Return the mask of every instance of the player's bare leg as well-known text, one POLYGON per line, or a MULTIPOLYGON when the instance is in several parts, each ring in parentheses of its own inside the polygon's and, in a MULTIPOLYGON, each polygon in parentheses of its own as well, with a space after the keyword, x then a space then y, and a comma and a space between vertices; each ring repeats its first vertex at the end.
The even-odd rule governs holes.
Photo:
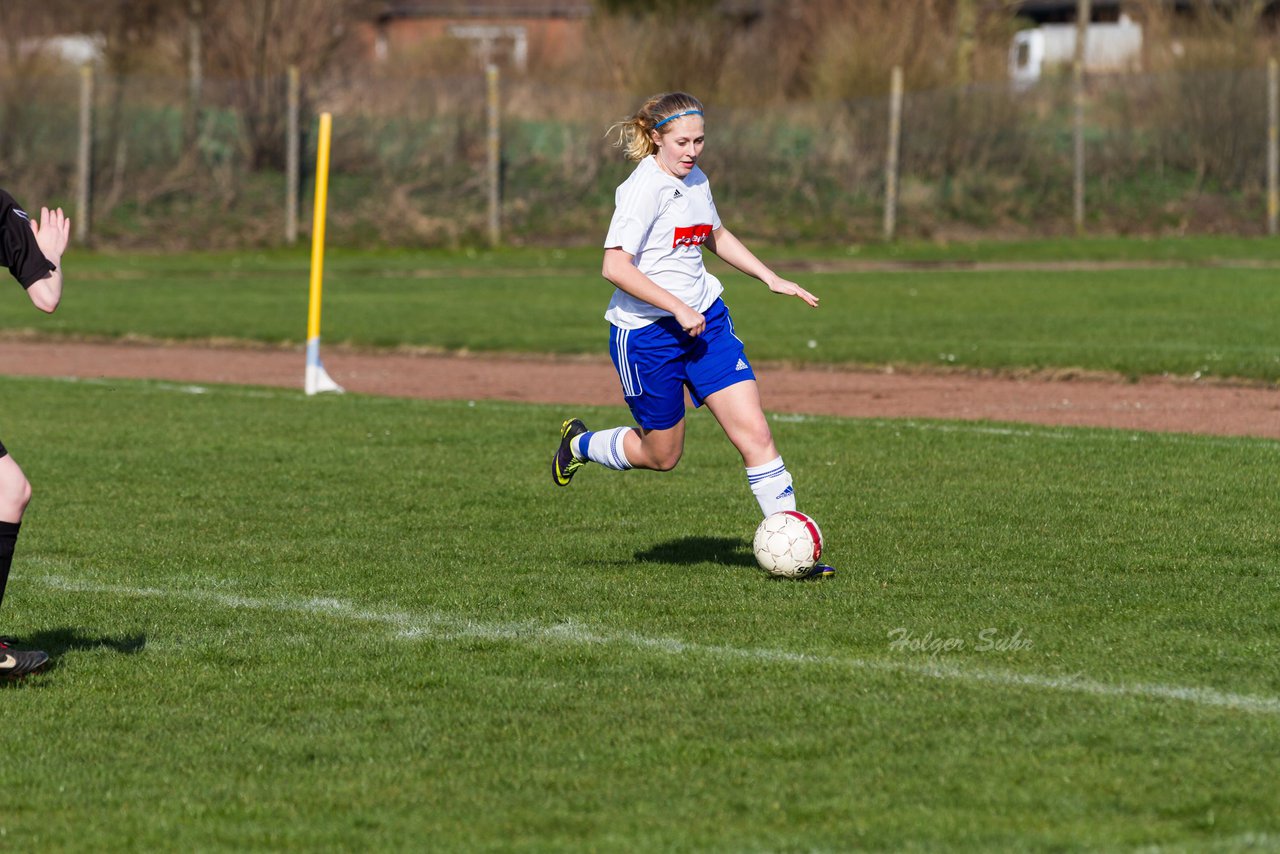
POLYGON ((621 427, 591 432, 579 419, 571 418, 563 422, 560 443, 551 461, 553 481, 559 486, 568 486, 576 472, 589 461, 617 471, 636 468, 660 471, 668 471, 675 467, 683 453, 685 426, 683 419, 672 427, 660 430, 648 430, 631 427, 621 427))
POLYGON ((745 466, 751 468, 771 462, 779 456, 762 406, 758 383, 753 380, 746 380, 727 387, 708 396, 704 402, 723 429, 727 437, 741 455, 745 466))
POLYGON ((632 467, 657 471, 670 471, 677 465, 683 453, 685 434, 685 420, 681 421, 672 427, 660 430, 633 429, 624 439, 624 451, 632 467))
MULTIPOLYGON (((20 467, 8 454, 0 456, 0 602, 3 598, 22 517, 31 497, 31 487, 20 467)), ((22 651, 12 649, 6 639, 0 639, 0 679, 15 679, 40 671, 48 665, 49 657, 45 652, 28 650, 22 651)))
POLYGON ((705 402, 743 459, 750 487, 760 506, 763 515, 768 516, 779 511, 796 509, 792 479, 778 451, 761 405, 758 385, 755 380, 745 380, 708 395, 705 402))
MULTIPOLYGON (((704 402, 720 424, 726 435, 742 456, 749 484, 765 517, 780 511, 797 509, 791 477, 779 453, 763 410, 757 381, 747 380, 727 387, 708 396, 704 402)), ((834 575, 835 569, 826 564, 817 564, 808 577, 818 578, 834 575)))
POLYGON ((19 523, 31 498, 31 486, 21 469, 9 454, 0 456, 0 522, 19 523))

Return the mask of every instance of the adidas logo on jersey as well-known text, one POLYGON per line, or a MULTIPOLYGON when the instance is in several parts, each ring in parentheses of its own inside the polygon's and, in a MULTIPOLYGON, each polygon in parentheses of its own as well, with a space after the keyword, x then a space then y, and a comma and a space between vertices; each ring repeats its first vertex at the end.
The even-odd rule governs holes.
POLYGON ((749 370, 749 367, 745 360, 740 357, 735 367, 735 371, 749 370))
POLYGON ((682 194, 680 190, 679 191, 678 189, 674 191, 673 200, 676 199, 682 198, 682 194))

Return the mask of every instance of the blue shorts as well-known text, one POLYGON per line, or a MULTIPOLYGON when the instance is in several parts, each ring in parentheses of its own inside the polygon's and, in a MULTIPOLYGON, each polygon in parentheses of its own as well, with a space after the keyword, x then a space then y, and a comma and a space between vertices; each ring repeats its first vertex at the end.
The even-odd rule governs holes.
POLYGON ((706 320, 704 332, 695 338, 686 334, 673 317, 665 317, 638 329, 627 330, 611 327, 610 353, 620 378, 625 399, 637 423, 645 430, 661 430, 675 426, 685 417, 685 387, 695 407, 701 406, 706 397, 731 385, 756 378, 745 353, 743 344, 734 333, 732 320, 723 301, 718 299, 703 313, 706 320))

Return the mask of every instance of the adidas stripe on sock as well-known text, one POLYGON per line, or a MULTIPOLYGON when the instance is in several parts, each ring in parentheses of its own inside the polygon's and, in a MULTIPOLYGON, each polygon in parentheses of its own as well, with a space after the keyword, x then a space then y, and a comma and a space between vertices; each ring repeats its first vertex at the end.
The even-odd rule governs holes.
POLYGON ((579 447, 574 449, 575 455, 581 454, 580 449, 586 450, 583 457, 613 470, 627 470, 633 467, 627 459, 623 447, 625 436, 633 429, 629 427, 619 427, 608 430, 597 431, 581 434, 576 443, 579 447))
POLYGON ((764 516, 768 516, 783 510, 796 510, 796 502, 792 482, 792 478, 780 456, 774 460, 761 465, 746 468, 749 484, 764 516))

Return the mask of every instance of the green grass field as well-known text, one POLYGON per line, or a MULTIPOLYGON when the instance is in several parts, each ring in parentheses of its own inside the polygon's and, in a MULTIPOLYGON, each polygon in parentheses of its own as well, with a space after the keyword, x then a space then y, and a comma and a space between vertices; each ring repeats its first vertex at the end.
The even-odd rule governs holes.
MULTIPOLYGON (((56 656, 52 672, 5 688, 4 771, 14 804, 0 814, 0 848, 15 850, 545 850, 600 851, 1049 850, 1280 851, 1276 749, 1280 735, 1280 499, 1274 487, 1280 442, 997 424, 773 416, 803 507, 822 522, 837 577, 821 583, 774 582, 755 570, 747 542, 759 516, 734 451, 705 412, 690 417, 687 457, 671 474, 585 470, 567 491, 551 486, 546 465, 563 412, 550 406, 322 396, 256 388, 0 377, 0 436, 36 485, 3 611, 3 630, 56 656)), ((1275 355, 1267 280, 1192 264, 1182 283, 1096 272, 1055 285, 974 273, 818 276, 857 327, 871 333, 888 316, 926 354, 930 328, 984 344, 1002 327, 982 323, 993 301, 1008 303, 1004 324, 1036 346, 1005 349, 1013 365, 1083 366, 1134 373, 1234 341, 1234 375, 1275 355), (1076 347, 1051 349, 1065 329, 1076 347)), ((367 256, 337 260, 325 339, 484 349, 562 349, 535 338, 501 341, 517 318, 475 316, 515 293, 530 318, 569 317, 563 350, 598 352, 602 286, 585 274, 495 273, 488 259, 390 259, 408 274, 375 276, 367 256)), ((306 304, 291 257, 221 271, 204 256, 92 267, 51 323, 63 334, 214 338, 251 319, 245 337, 299 341, 306 304)), ((804 328, 767 301, 734 300, 747 343, 799 361, 808 347, 767 340, 767 327, 804 328)), ((0 309, 11 329, 41 320, 14 300, 0 309)), ((589 424, 625 423, 621 407, 582 411, 589 424)), ((889 360, 886 335, 868 361, 889 360)))

